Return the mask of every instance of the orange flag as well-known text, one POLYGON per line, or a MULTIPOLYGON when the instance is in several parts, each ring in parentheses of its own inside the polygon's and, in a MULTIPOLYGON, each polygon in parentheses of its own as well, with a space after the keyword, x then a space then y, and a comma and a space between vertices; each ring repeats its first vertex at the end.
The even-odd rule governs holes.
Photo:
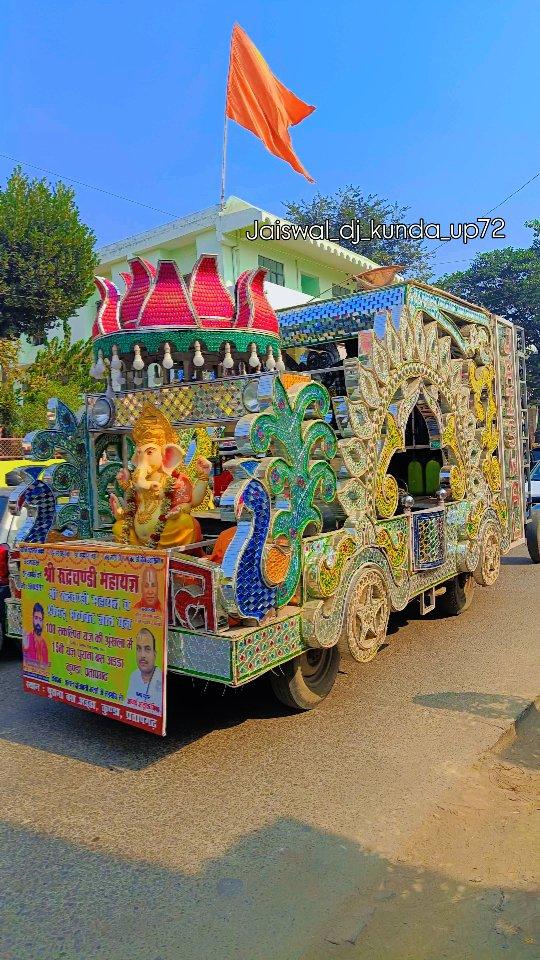
POLYGON ((288 127, 298 124, 314 111, 315 107, 307 104, 285 87, 272 72, 261 54, 241 27, 235 23, 232 35, 226 107, 226 116, 252 132, 261 139, 270 152, 286 161, 299 173, 304 175, 310 182, 314 182, 300 162, 293 149, 288 127))

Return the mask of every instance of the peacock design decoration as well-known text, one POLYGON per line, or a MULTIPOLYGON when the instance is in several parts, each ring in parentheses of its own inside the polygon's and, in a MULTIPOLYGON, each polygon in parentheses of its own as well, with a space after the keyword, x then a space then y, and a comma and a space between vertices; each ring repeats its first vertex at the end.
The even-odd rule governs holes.
POLYGON ((271 412, 264 412, 254 417, 250 434, 251 448, 256 455, 265 454, 273 447, 280 455, 271 459, 266 474, 267 483, 270 494, 286 501, 287 505, 275 511, 270 524, 270 539, 276 543, 286 543, 290 559, 283 581, 277 586, 277 606, 283 606, 293 598, 299 584, 301 573, 301 540, 306 531, 315 534, 322 530, 322 514, 315 502, 317 496, 327 503, 334 501, 337 487, 336 478, 329 462, 337 453, 337 442, 333 431, 323 418, 329 413, 330 401, 328 391, 319 383, 309 382, 287 392, 280 378, 276 378, 271 412), (317 418, 304 421, 308 410, 317 418))
POLYGON ((84 419, 78 417, 61 401, 55 398, 48 402, 48 419, 52 426, 48 429, 35 431, 27 435, 26 440, 30 445, 30 456, 38 461, 62 457, 62 461, 50 470, 50 487, 58 503, 59 498, 68 498, 68 502, 58 505, 54 527, 61 532, 69 529, 72 536, 84 539, 92 536, 92 530, 89 501, 88 453, 85 438, 84 419))
POLYGON ((15 543, 43 543, 46 539, 55 522, 56 514, 56 497, 50 485, 43 480, 35 479, 14 491, 11 500, 14 512, 19 513, 23 508, 27 508, 28 516, 24 523, 17 533, 15 543))
POLYGON ((271 510, 271 503, 268 491, 260 480, 253 478, 244 483, 236 499, 235 512, 238 520, 236 532, 224 556, 222 567, 222 573, 229 583, 234 585, 234 598, 236 610, 243 617, 261 620, 276 608, 277 588, 269 582, 271 577, 265 576, 265 547, 270 526, 271 510))

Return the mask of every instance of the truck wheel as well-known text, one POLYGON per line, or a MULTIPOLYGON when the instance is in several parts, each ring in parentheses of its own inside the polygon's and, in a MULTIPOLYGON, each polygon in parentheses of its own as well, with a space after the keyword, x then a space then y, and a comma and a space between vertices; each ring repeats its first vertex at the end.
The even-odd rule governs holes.
POLYGON ((378 650, 385 643, 390 610, 390 600, 384 578, 378 569, 371 567, 364 567, 360 571, 348 594, 344 630, 339 645, 343 653, 350 656, 357 662, 368 662, 374 658, 378 650))
POLYGON ((6 643, 9 643, 9 648, 22 659, 23 657, 23 651, 22 638, 19 636, 15 637, 8 637, 6 643))
POLYGON ((486 528, 481 545, 479 562, 477 567, 473 574, 476 581, 483 586, 492 586, 498 578, 500 572, 501 558, 500 535, 500 530, 494 523, 490 523, 486 528))
POLYGON ((532 515, 526 525, 526 538, 529 555, 533 563, 540 563, 540 509, 532 510, 532 515))
POLYGON ((330 692, 334 684, 339 669, 340 655, 338 650, 336 646, 327 649, 310 649, 270 672, 270 683, 274 694, 280 702, 289 707, 299 710, 309 710, 317 707, 330 692))
POLYGON ((474 578, 471 574, 463 573, 446 582, 446 592, 439 598, 439 611, 446 616, 456 616, 468 609, 472 602, 475 586, 475 582, 474 578))

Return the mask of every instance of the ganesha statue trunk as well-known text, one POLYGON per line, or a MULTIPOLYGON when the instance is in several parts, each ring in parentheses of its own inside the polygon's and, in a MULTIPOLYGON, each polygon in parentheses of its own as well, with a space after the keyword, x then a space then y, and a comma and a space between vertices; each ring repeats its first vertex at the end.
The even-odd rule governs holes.
POLYGON ((117 479, 120 486, 125 492, 124 503, 120 502, 116 496, 111 495, 110 504, 114 516, 113 535, 120 542, 153 547, 170 547, 195 543, 202 539, 200 524, 190 512, 202 503, 207 493, 211 463, 201 456, 195 463, 197 475, 193 482, 184 471, 185 452, 178 442, 178 436, 162 413, 152 403, 145 403, 133 429, 135 451, 132 460, 134 468, 131 473, 124 469, 119 472, 117 479))

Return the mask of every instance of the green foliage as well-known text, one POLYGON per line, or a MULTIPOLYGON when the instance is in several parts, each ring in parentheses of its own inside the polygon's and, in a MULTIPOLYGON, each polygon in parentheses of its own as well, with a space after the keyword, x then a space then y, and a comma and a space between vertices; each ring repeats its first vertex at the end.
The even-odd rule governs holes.
POLYGON ((521 249, 508 247, 477 255, 467 270, 444 276, 438 282, 438 286, 456 294, 471 302, 480 304, 495 314, 501 315, 524 327, 526 332, 528 342, 533 343, 540 349, 540 255, 533 248, 521 249))
POLYGON ((0 339, 0 424, 3 428, 6 436, 13 435, 17 417, 17 399, 15 384, 19 370, 18 359, 18 343, 10 340, 0 339))
POLYGON ((529 398, 533 402, 540 402, 540 221, 530 221, 525 224, 534 230, 534 239, 530 248, 514 248, 510 247, 478 254, 468 269, 444 276, 438 281, 437 285, 471 302, 480 304, 495 314, 500 315, 523 327, 527 346, 534 348, 527 358, 527 374, 529 398))
MULTIPOLYGON (((310 201, 289 202, 284 204, 288 219, 295 223, 310 225, 323 224, 328 219, 331 229, 331 235, 337 237, 340 226, 354 220, 360 221, 363 236, 370 236, 371 222, 378 224, 407 223, 409 208, 378 197, 374 194, 365 195, 359 186, 350 185, 329 196, 318 194, 310 201)), ((356 243, 342 239, 339 244, 381 265, 402 264, 405 272, 417 279, 428 280, 431 275, 431 254, 427 252, 421 240, 386 240, 376 238, 366 242, 356 243)))
POLYGON ((8 387, 5 383, 0 383, 0 426, 3 427, 3 436, 12 436, 15 432, 14 428, 17 421, 17 402, 15 393, 12 387, 8 387))
POLYGON ((47 427, 47 403, 50 398, 56 397, 75 411, 82 405, 85 391, 96 391, 96 384, 89 374, 92 357, 91 339, 71 344, 69 339, 52 338, 38 354, 34 362, 20 373, 18 382, 17 395, 20 402, 16 419, 19 435, 23 436, 32 430, 47 427))
POLYGON ((533 239, 532 248, 540 257, 540 220, 536 219, 533 219, 525 222, 525 226, 533 230, 533 239))
POLYGON ((30 180, 16 167, 4 190, 0 190, 0 337, 18 338, 22 333, 38 342, 43 342, 45 333, 59 322, 65 325, 74 312, 86 302, 93 289, 93 273, 98 261, 93 251, 95 237, 92 231, 80 221, 78 210, 74 202, 74 191, 61 183, 51 188, 44 180, 30 180))

